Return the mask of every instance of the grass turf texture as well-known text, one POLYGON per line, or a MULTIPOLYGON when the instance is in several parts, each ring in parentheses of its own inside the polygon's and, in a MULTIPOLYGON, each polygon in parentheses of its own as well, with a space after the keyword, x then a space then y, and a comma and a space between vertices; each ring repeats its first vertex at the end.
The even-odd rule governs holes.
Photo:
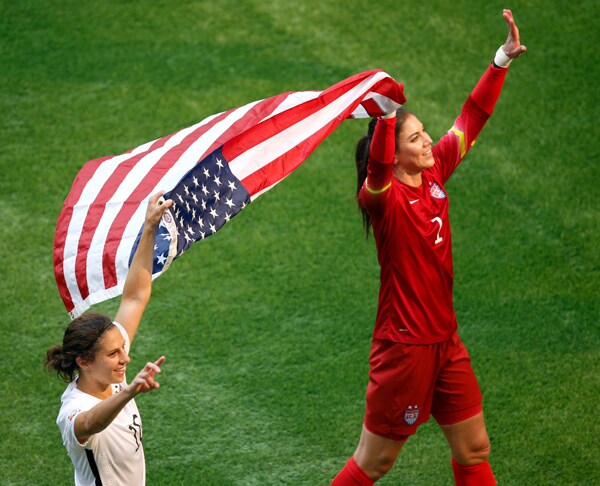
MULTIPOLYGON (((1 221, 1 414, 0 483, 8 485, 70 484, 73 471, 54 422, 64 384, 41 371, 44 350, 61 339, 67 319, 54 283, 51 254, 55 220, 73 179, 84 161, 128 149, 191 124, 216 112, 288 90, 324 89, 347 76, 366 69, 382 68, 406 84, 407 106, 422 119, 435 139, 444 133, 506 33, 500 9, 511 6, 530 52, 514 63, 494 115, 471 154, 447 186, 451 197, 456 279, 455 300, 462 338, 469 347, 485 398, 486 417, 493 448, 491 462, 501 485, 592 484, 598 480, 599 296, 598 141, 592 119, 598 100, 597 2, 411 2, 307 1, 134 2, 0 1, 1 221)), ((238 216, 228 226, 181 257, 157 283, 133 350, 131 372, 164 352, 167 358, 159 392, 140 397, 149 484, 266 485, 327 485, 356 447, 363 413, 369 344, 376 304, 378 271, 373 241, 364 242, 354 200, 353 146, 367 122, 346 121, 297 172, 238 216)), ((407 444, 394 468, 380 484, 452 485, 448 448, 437 426, 431 421, 407 444)), ((118 301, 110 301, 95 308, 114 315, 118 301)))

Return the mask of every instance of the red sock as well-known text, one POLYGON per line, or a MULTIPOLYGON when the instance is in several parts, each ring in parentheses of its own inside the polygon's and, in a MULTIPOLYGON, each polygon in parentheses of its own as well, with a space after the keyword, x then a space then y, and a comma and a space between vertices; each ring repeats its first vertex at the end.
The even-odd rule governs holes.
POLYGON ((476 465, 463 465, 459 464, 452 458, 452 467, 454 475, 455 486, 496 486, 496 481, 492 471, 491 467, 487 461, 481 463, 476 465))
POLYGON ((351 457, 343 468, 332 481, 330 486, 372 486, 375 482, 368 477, 355 461, 353 457, 351 457))

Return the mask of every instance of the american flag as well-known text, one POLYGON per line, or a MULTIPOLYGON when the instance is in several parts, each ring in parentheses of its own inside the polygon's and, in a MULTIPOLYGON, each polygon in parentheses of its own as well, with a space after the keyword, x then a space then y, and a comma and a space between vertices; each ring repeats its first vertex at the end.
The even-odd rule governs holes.
POLYGON ((158 277, 194 242, 212 235, 249 203, 274 186, 299 166, 312 152, 344 119, 379 116, 398 108, 405 101, 403 86, 383 71, 376 70, 356 74, 323 91, 288 92, 211 116, 192 126, 165 137, 149 142, 118 156, 111 156, 86 162, 77 175, 58 218, 54 244, 54 270, 60 294, 71 317, 76 317, 92 305, 121 294, 129 266, 141 234, 147 202, 150 195, 160 190, 167 191, 164 197, 172 199, 175 204, 164 213, 155 236, 153 278, 158 277))

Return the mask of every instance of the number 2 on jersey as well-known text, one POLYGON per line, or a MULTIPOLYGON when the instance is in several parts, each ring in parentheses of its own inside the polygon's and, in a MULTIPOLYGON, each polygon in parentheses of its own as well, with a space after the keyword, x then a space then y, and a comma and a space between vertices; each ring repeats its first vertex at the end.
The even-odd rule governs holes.
POLYGON ((443 241, 443 239, 440 235, 441 230, 442 228, 443 222, 440 217, 436 217, 432 219, 431 222, 436 222, 440 225, 439 226, 437 233, 437 237, 434 243, 436 245, 441 242, 443 241))

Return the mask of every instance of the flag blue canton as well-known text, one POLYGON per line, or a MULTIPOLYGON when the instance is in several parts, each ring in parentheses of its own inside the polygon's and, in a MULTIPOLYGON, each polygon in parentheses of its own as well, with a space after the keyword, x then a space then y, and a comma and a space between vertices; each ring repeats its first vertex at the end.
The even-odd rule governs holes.
MULTIPOLYGON (((174 189, 163 195, 164 199, 172 199, 174 204, 164 213, 156 233, 154 249, 153 274, 161 272, 176 258, 188 249, 194 241, 205 239, 215 233, 250 202, 250 194, 230 170, 228 163, 222 154, 220 147, 200 162, 181 179, 174 189)), ((141 236, 141 231, 131 253, 130 264, 141 236)))
POLYGON ((177 256, 184 252, 194 241, 208 237, 217 231, 250 202, 250 195, 241 183, 231 172, 228 163, 223 156, 220 147, 192 169, 179 183, 173 190, 164 195, 165 199, 172 199, 175 204, 169 210, 174 217, 178 235, 177 256))

